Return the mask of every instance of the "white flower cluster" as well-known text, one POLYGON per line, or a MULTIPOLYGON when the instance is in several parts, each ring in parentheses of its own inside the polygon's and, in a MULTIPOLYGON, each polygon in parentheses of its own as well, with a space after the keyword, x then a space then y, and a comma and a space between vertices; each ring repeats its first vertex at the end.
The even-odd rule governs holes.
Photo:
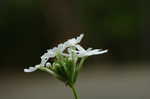
POLYGON ((81 34, 79 37, 70 39, 67 41, 58 45, 58 46, 51 49, 48 49, 46 53, 45 54, 41 56, 41 63, 37 65, 34 67, 29 67, 29 69, 24 69, 24 72, 31 72, 35 71, 40 68, 43 67, 50 67, 51 65, 51 63, 47 61, 51 58, 55 58, 60 55, 65 56, 63 57, 68 57, 70 59, 75 58, 73 59, 77 58, 81 58, 89 56, 94 55, 102 54, 107 52, 107 50, 96 49, 88 48, 87 50, 85 49, 80 45, 79 44, 84 36, 84 34, 81 34), (75 55, 72 55, 73 54, 75 55))

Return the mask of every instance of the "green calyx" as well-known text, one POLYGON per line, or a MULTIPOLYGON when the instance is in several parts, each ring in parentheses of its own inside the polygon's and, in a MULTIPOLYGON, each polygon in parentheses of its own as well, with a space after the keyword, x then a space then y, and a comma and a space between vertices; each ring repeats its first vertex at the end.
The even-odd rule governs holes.
POLYGON ((58 54, 52 65, 47 67, 40 67, 39 69, 41 70, 49 73, 58 79, 64 82, 65 84, 71 86, 69 85, 74 85, 77 79, 79 71, 83 64, 85 59, 86 59, 85 57, 80 59, 81 58, 77 57, 73 52, 72 55, 73 56, 67 57, 69 56, 64 56, 60 54, 58 54))

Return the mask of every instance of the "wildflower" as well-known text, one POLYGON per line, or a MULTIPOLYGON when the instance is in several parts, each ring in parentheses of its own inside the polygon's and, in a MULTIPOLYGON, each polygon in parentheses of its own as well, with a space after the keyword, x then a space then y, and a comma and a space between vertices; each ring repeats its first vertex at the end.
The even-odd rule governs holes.
POLYGON ((89 48, 86 50, 80 45, 79 44, 84 36, 82 33, 81 35, 76 38, 74 38, 70 39, 65 42, 58 45, 58 46, 51 49, 48 49, 46 53, 45 53, 41 56, 41 60, 40 64, 36 65, 33 67, 29 67, 28 69, 24 69, 24 72, 33 72, 37 70, 40 70, 48 73, 52 75, 58 79, 59 80, 63 82, 67 85, 72 89, 76 99, 78 99, 78 97, 74 85, 77 79, 78 75, 79 72, 86 58, 93 55, 97 55, 102 54, 107 52, 107 50, 95 49, 89 48), (49 60, 50 58, 54 58, 54 61, 50 63, 49 60))
POLYGON ((80 43, 80 42, 82 39, 84 35, 82 33, 79 37, 70 39, 62 44, 59 44, 58 47, 54 47, 53 49, 49 49, 47 52, 46 54, 45 52, 45 54, 41 56, 41 66, 44 66, 49 59, 49 58, 53 58, 57 55, 55 54, 61 53, 59 54, 63 54, 63 51, 67 48, 71 46, 75 46, 76 44, 80 43))
POLYGON ((82 33, 80 36, 75 39, 75 38, 70 39, 63 44, 67 47, 74 46, 79 43, 80 43, 82 39, 84 36, 82 33))

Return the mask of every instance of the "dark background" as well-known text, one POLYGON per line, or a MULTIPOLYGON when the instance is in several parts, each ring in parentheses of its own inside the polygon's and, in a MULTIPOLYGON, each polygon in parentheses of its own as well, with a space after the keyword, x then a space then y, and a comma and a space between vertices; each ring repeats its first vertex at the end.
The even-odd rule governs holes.
POLYGON ((0 99, 42 99, 40 98, 49 99, 57 99, 60 97, 64 97, 64 99, 72 99, 71 95, 68 97, 69 91, 65 93, 65 85, 62 89, 63 84, 59 84, 57 80, 55 81, 52 77, 40 72, 34 72, 29 75, 23 72, 23 69, 36 64, 40 63, 40 56, 47 51, 45 49, 51 48, 62 42, 63 42, 70 38, 75 37, 82 33, 86 34, 81 44, 86 48, 88 47, 108 49, 110 50, 107 54, 90 57, 86 62, 80 77, 78 84, 81 91, 81 99, 101 99, 149 99, 150 90, 149 84, 150 80, 149 76, 150 46, 150 35, 149 6, 150 2, 146 0, 0 0, 0 5, 0 69, 1 78, 0 83, 0 99))

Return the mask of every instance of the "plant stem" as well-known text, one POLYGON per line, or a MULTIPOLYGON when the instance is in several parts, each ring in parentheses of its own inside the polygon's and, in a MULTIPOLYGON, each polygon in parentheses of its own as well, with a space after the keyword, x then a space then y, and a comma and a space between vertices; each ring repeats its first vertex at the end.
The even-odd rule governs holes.
POLYGON ((83 64, 87 57, 83 57, 80 62, 79 65, 78 69, 80 70, 83 64))
POLYGON ((76 88, 75 89, 74 85, 70 85, 70 89, 71 88, 74 95, 75 99, 79 99, 76 88))

